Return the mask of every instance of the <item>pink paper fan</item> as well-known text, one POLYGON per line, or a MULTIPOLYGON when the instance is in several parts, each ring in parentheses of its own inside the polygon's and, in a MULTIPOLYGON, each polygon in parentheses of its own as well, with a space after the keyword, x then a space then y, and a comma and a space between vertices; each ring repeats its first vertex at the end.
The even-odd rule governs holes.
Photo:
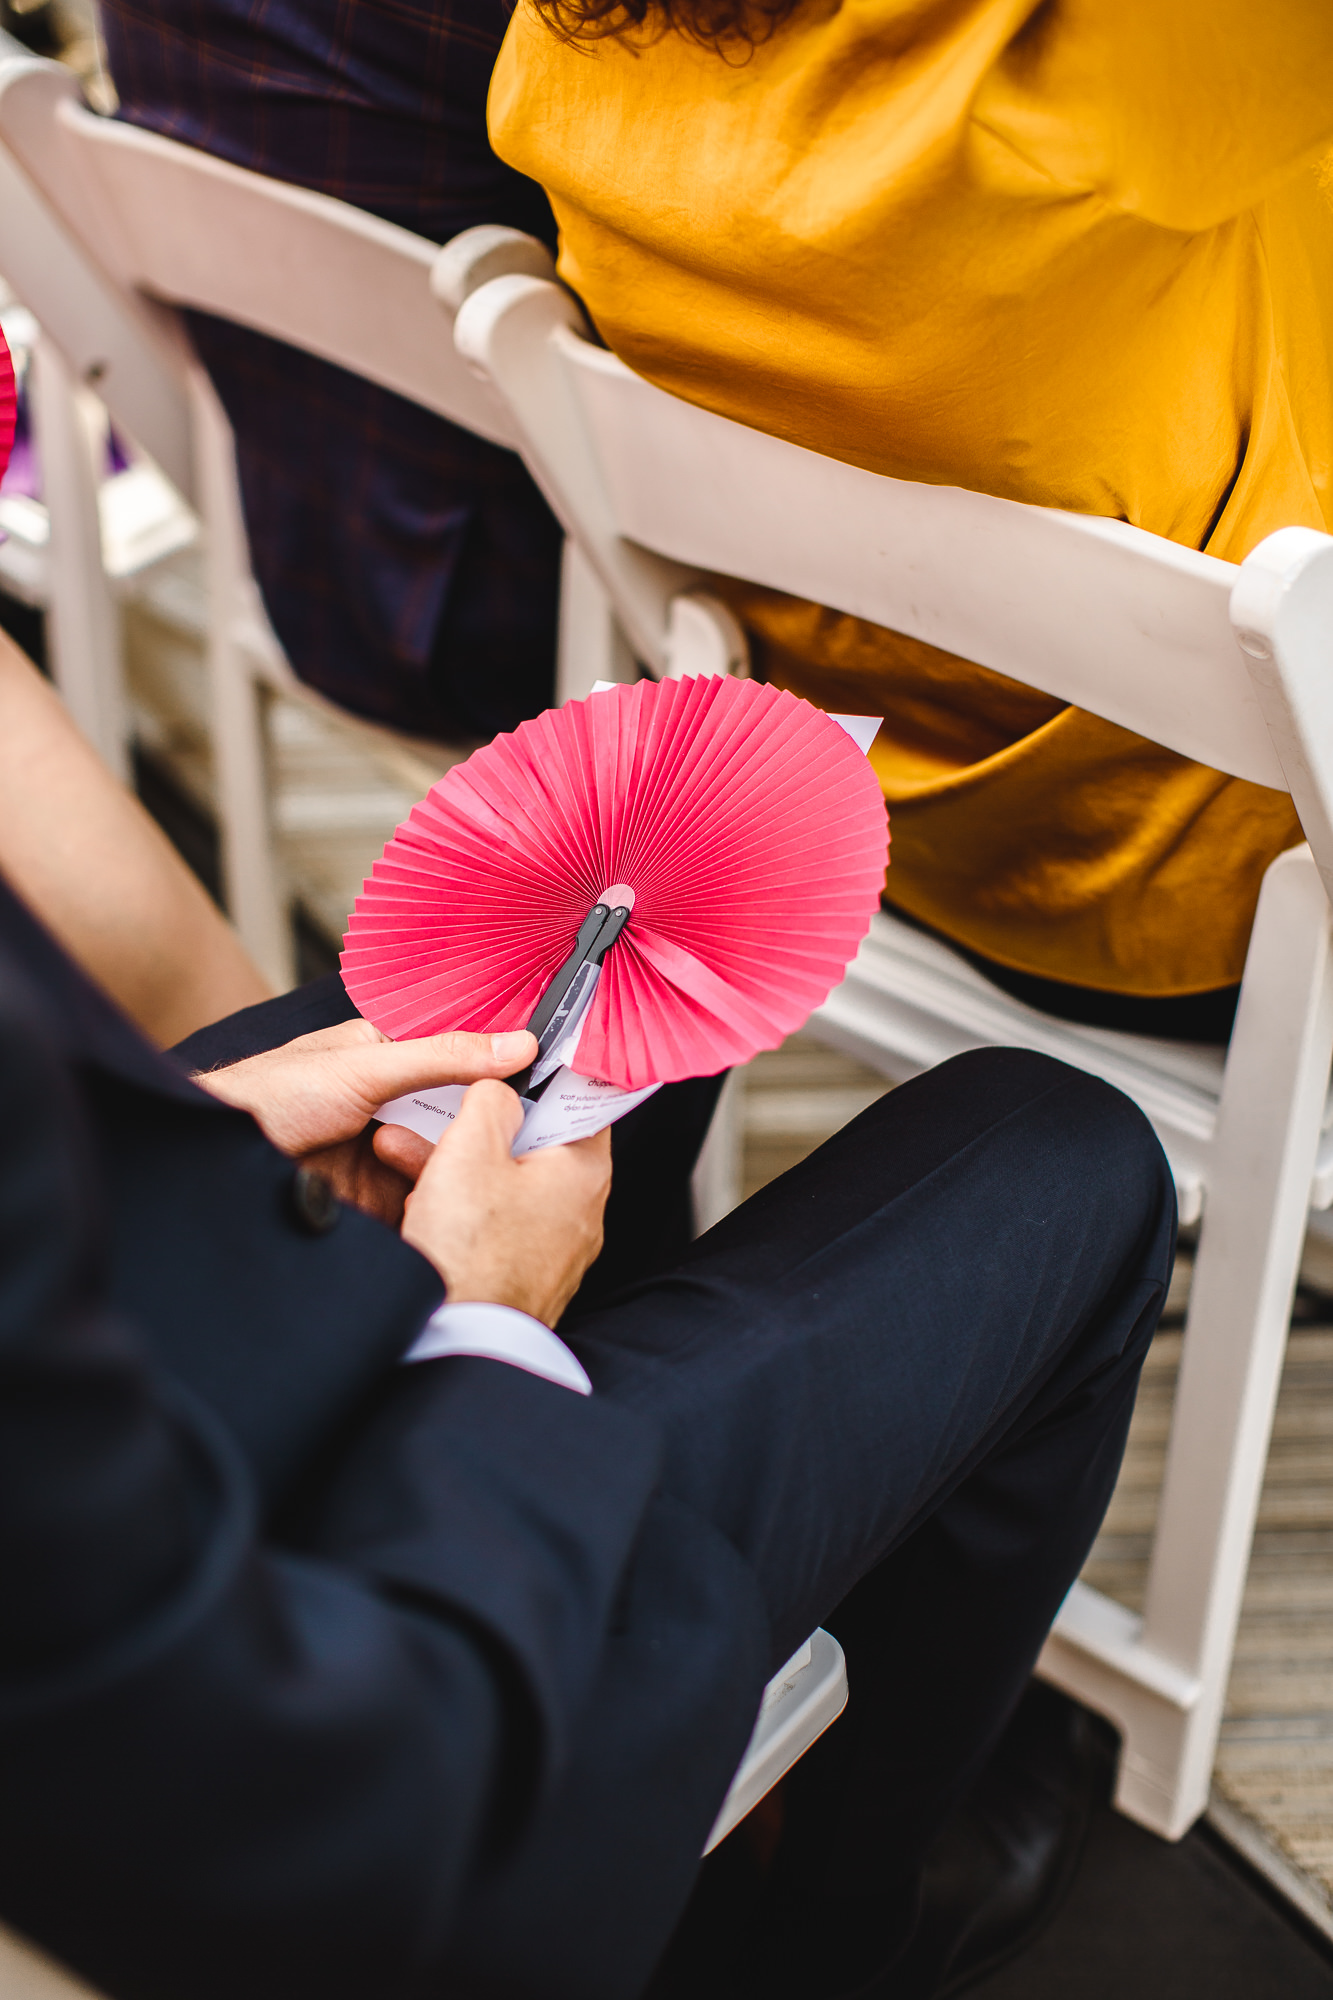
POLYGON ((481 1031, 522 1027, 603 890, 622 882, 634 889, 633 916, 607 957, 579 1042, 574 1068, 628 1088, 716 1072, 777 1044, 805 1020, 842 975, 877 907, 887 861, 886 815, 880 787, 864 755, 842 728, 814 706, 770 685, 721 677, 698 677, 617 687, 528 721, 447 773, 397 830, 354 905, 341 962, 347 991, 360 1012, 394 1039, 450 1029, 481 1031))
POLYGON ((17 417, 17 387, 12 359, 4 334, 0 331, 0 479, 8 468, 14 442, 17 417))

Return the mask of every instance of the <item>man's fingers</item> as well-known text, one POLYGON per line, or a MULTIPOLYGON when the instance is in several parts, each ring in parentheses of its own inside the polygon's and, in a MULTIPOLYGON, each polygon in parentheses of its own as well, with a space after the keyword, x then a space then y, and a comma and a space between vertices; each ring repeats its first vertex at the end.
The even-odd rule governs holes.
POLYGON ((434 1151, 434 1144, 417 1133, 397 1125, 384 1125, 376 1129, 373 1141, 374 1152, 378 1159, 413 1182, 418 1178, 434 1151))
POLYGON ((535 1062, 538 1052, 537 1038, 527 1029, 485 1034, 446 1033, 424 1039, 420 1044, 397 1044, 401 1048, 424 1047, 426 1041, 438 1045, 442 1058, 475 1064, 479 1075, 506 1077, 535 1062))
POLYGON ((473 1153, 484 1159, 509 1161, 512 1145, 522 1124, 523 1105, 515 1091, 496 1079, 482 1079, 474 1083, 464 1098, 457 1117, 442 1136, 440 1148, 447 1147, 453 1157, 473 1153))
POLYGON ((286 1050, 341 1050, 351 1047, 373 1046, 388 1039, 368 1021, 358 1017, 298 1036, 284 1046, 286 1050))
POLYGON ((593 1135, 539 1149, 524 1156, 519 1164, 526 1168, 565 1176, 574 1175, 585 1177, 593 1184, 604 1178, 609 1181, 611 1170, 611 1130, 609 1126, 593 1135))
POLYGON ((448 1084, 469 1084, 482 1079, 497 1079, 513 1074, 536 1059, 537 1039, 525 1030, 502 1034, 477 1034, 453 1032, 398 1042, 384 1041, 358 1051, 357 1064, 363 1087, 378 1094, 376 1102, 384 1102, 408 1092, 448 1084))
POLYGON ((386 1042, 366 1052, 368 1058, 397 1080, 397 1093, 447 1083, 465 1084, 484 1079, 507 1077, 535 1061, 538 1051, 537 1038, 524 1029, 508 1033, 482 1034, 451 1032, 397 1042, 386 1042))
POLYGON ((522 1124, 523 1106, 515 1091, 495 1079, 480 1079, 468 1090, 458 1114, 435 1145, 403 1127, 382 1125, 374 1135, 375 1156, 416 1183, 437 1152, 453 1167, 474 1163, 479 1173, 497 1167, 524 1171, 538 1182, 549 1181, 552 1195, 577 1191, 577 1198, 591 1203, 606 1197, 611 1182, 611 1140, 609 1127, 590 1137, 542 1149, 513 1162, 511 1148, 522 1124))
POLYGON ((610 1127, 595 1135, 543 1148, 524 1156, 516 1164, 534 1179, 547 1198, 557 1202, 570 1200, 590 1206, 604 1204, 609 1192, 612 1178, 610 1127))
POLYGON ((585 1138, 570 1142, 571 1149, 584 1153, 590 1160, 595 1160, 609 1171, 612 1157, 612 1128, 609 1124, 596 1133, 585 1138))

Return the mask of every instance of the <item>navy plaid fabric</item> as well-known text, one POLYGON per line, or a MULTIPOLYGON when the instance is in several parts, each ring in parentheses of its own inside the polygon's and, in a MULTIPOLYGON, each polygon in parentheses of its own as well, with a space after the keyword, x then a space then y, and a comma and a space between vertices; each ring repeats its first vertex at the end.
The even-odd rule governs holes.
MULTIPOLYGON (((277 631, 299 676, 353 711, 423 735, 492 734, 551 702, 560 539, 558 527, 517 458, 342 370, 227 322, 192 313, 192 334, 236 430, 242 494, 256 574, 277 631)), ((509 223, 554 244, 554 223, 542 190, 495 158, 485 136, 485 97, 507 17, 500 0, 101 0, 109 61, 125 118, 240 165, 341 198, 439 242, 479 222, 509 223)))

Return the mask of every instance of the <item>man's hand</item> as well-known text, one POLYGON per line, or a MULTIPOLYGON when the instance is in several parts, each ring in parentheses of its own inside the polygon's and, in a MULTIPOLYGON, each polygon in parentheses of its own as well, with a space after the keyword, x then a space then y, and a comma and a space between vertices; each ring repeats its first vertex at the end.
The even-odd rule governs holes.
POLYGON ((250 1111, 273 1144, 323 1176, 337 1195, 398 1228, 417 1165, 414 1158, 405 1173, 375 1149, 369 1122, 378 1105, 413 1090, 508 1076, 535 1060, 537 1040, 526 1031, 492 1035, 449 1033, 394 1043, 363 1019, 312 1032, 280 1048, 195 1077, 198 1084, 228 1104, 250 1111))
POLYGON ((374 1137, 377 1157, 409 1178, 420 1174, 407 1204, 401 1233, 441 1272, 450 1300, 508 1304, 553 1328, 602 1245, 602 1216, 611 1183, 610 1128, 590 1138, 544 1148, 515 1161, 509 1152, 523 1117, 517 1094, 498 1083, 482 1081, 469 1090, 458 1116, 434 1149, 405 1129, 382 1126, 374 1137))

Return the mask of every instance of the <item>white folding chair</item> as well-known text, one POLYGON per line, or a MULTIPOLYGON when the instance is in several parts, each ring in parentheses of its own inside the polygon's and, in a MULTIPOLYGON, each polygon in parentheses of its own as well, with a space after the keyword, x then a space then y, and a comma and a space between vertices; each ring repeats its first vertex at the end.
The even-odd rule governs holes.
POLYGON ((549 253, 531 238, 500 228, 471 231, 460 255, 330 198, 274 181, 84 109, 72 74, 61 66, 22 55, 0 64, 0 269, 42 326, 34 399, 50 520, 50 607, 55 675, 77 719, 115 768, 125 769, 126 714, 116 630, 98 535, 98 474, 80 411, 81 385, 93 386, 121 428, 153 458, 204 520, 208 560, 210 673, 224 878, 230 911, 253 957, 280 987, 292 982, 291 928, 272 835, 263 719, 270 692, 324 706, 290 671, 253 581, 239 500, 230 427, 171 306, 191 306, 222 315, 342 365, 497 443, 511 443, 505 411, 458 360, 425 282, 438 264, 440 288, 461 299, 469 286, 501 270, 551 273, 549 253))
MULTIPOLYGON (((1202 1220, 1184 1350, 1143 1617, 1076 1583, 1041 1657, 1043 1673, 1119 1725, 1123 1740, 1116 1802, 1165 1837, 1178 1837, 1205 1807, 1308 1207, 1333 1199, 1333 1149, 1326 1103, 1333 1035, 1327 888, 1333 891, 1333 539, 1301 528, 1284 529, 1237 567, 1112 521, 1037 509, 970 492, 885 479, 749 429, 659 391, 587 338, 577 304, 556 283, 505 275, 476 289, 456 313, 457 348, 506 402, 525 458, 586 561, 585 592, 601 589, 639 657, 660 673, 679 665, 672 636, 684 616, 707 622, 709 577, 727 575, 783 589, 931 642, 1098 714, 1216 769, 1291 793, 1309 844, 1279 857, 1265 876, 1229 1054, 1065 1025, 1006 998, 945 946, 881 915, 844 983, 810 1022, 814 1032, 899 1080, 959 1050, 1000 1042, 1044 1050, 1118 1084, 1150 1115, 1173 1164, 1183 1216, 1202 1220)), ((735 648, 724 623, 712 641, 715 664, 735 648)))

